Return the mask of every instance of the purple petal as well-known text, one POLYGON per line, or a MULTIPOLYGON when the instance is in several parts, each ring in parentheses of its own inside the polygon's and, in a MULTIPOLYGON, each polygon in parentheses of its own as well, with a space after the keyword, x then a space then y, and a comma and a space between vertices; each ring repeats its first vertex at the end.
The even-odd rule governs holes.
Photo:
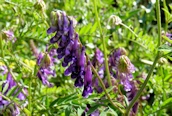
POLYGON ((47 34, 50 34, 55 32, 56 30, 57 32, 57 27, 52 26, 47 30, 47 34))
POLYGON ((81 78, 77 78, 75 81, 75 86, 78 87, 82 87, 84 82, 83 83, 83 79, 81 78))
POLYGON ((52 44, 57 42, 58 40, 59 39, 55 36, 50 39, 50 43, 52 43, 52 44))

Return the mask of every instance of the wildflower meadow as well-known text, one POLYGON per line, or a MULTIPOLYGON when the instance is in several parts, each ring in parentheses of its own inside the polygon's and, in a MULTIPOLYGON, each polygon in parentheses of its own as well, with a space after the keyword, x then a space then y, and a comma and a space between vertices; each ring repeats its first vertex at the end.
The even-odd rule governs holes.
POLYGON ((0 116, 172 116, 172 0, 0 0, 0 116))

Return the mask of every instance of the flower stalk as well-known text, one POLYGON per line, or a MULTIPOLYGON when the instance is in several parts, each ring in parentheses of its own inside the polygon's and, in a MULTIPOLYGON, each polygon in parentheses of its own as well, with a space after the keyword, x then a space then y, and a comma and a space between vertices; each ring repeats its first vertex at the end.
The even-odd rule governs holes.
POLYGON ((95 11, 96 18, 100 32, 100 34, 102 41, 103 45, 103 49, 105 60, 105 65, 107 76, 108 81, 109 85, 110 88, 112 85, 111 78, 109 70, 108 61, 106 47, 105 39, 103 35, 103 33, 99 19, 98 12, 97 11, 97 7, 96 0, 93 0, 94 6, 94 13, 95 11))
POLYGON ((110 96, 107 91, 105 86, 101 78, 92 64, 91 63, 91 67, 94 74, 95 74, 99 81, 101 85, 103 90, 105 93, 105 94, 113 107, 117 109, 122 113, 124 113, 123 110, 120 109, 119 106, 118 106, 114 103, 110 97, 110 96))

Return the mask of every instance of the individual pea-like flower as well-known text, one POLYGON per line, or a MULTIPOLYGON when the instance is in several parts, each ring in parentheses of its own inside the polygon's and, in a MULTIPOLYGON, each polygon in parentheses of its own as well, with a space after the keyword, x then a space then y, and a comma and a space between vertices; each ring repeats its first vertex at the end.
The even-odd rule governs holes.
POLYGON ((56 62, 57 64, 57 61, 55 57, 57 57, 56 49, 52 48, 48 53, 48 51, 47 49, 45 54, 41 53, 39 54, 37 60, 37 64, 39 67, 39 69, 37 73, 38 78, 42 81, 43 84, 49 86, 47 87, 52 87, 52 82, 51 84, 48 80, 48 77, 49 75, 56 76, 56 74, 55 70, 52 69, 52 67, 56 62))
POLYGON ((84 89, 82 95, 83 97, 87 97, 93 92, 92 87, 92 74, 91 65, 90 67, 91 64, 89 60, 85 70, 84 81, 84 89))
POLYGON ((14 37, 14 32, 11 30, 6 30, 8 31, 4 31, 4 32, 6 36, 8 41, 12 41, 13 43, 17 40, 15 36, 14 37))

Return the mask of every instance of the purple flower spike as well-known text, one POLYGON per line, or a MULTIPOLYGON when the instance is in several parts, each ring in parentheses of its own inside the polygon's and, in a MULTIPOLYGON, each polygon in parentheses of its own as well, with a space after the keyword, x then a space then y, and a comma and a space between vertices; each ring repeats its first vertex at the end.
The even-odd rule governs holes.
MULTIPOLYGON (((62 62, 62 66, 65 67, 70 66, 65 70, 64 75, 66 76, 71 75, 71 79, 75 79, 75 86, 78 87, 82 87, 84 84, 84 87, 83 96, 86 97, 90 94, 91 94, 93 90, 92 89, 91 84, 92 86, 92 72, 90 68, 90 64, 88 62, 87 70, 86 70, 85 69, 86 60, 85 51, 85 47, 83 47, 81 48, 78 35, 75 31, 74 28, 75 24, 75 20, 71 17, 67 16, 65 12, 58 11, 55 13, 57 13, 56 17, 52 19, 57 19, 55 23, 54 21, 53 24, 57 24, 57 26, 56 28, 51 27, 46 31, 49 33, 57 32, 56 33, 56 34, 50 41, 51 44, 57 43, 59 47, 57 49, 57 58, 63 60, 62 62), (85 73, 85 72, 86 71, 87 71, 86 77, 84 77, 85 73), (90 77, 88 76, 91 76, 91 80, 89 80, 90 77), (90 71, 90 75, 89 73, 90 71)), ((39 72, 38 75, 44 75, 44 73, 43 72, 39 72)), ((43 79, 43 78, 44 77, 40 78, 43 79)))
POLYGON ((87 97, 93 92, 92 87, 92 72, 90 64, 90 63, 89 61, 85 70, 84 83, 84 89, 82 95, 83 97, 87 97))

